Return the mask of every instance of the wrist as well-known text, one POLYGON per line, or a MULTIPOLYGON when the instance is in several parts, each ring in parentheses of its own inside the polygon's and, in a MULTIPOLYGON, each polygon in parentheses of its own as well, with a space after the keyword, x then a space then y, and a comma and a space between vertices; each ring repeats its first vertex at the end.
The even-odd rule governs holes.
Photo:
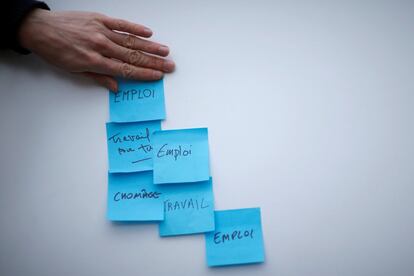
POLYGON ((22 47, 28 50, 32 51, 40 39, 42 34, 44 31, 45 23, 50 15, 50 11, 43 9, 39 8, 35 8, 26 15, 21 24, 18 31, 17 37, 19 42, 22 47))

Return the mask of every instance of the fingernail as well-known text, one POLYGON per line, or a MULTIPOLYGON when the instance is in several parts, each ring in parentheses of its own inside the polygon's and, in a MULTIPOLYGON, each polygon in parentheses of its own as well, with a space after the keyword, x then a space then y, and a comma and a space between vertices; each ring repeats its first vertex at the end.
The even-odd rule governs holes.
POLYGON ((154 79, 161 79, 163 77, 163 73, 160 71, 153 71, 153 75, 154 79))
POLYGON ((152 35, 152 30, 148 28, 144 28, 144 33, 147 35, 152 35))
POLYGON ((159 48, 159 52, 165 54, 166 56, 169 52, 169 48, 166 46, 160 46, 159 48))
POLYGON ((175 64, 174 62, 170 60, 166 60, 164 64, 164 70, 169 72, 174 70, 175 64))

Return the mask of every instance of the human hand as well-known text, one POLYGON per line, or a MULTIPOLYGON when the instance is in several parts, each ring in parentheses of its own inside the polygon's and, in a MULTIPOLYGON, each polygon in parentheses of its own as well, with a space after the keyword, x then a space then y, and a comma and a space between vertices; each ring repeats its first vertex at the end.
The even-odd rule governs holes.
POLYGON ((86 12, 53 12, 40 9, 35 9, 27 15, 19 30, 18 36, 21 46, 37 54, 48 62, 73 73, 79 73, 94 79, 99 83, 113 91, 117 91, 117 83, 114 77, 143 80, 156 80, 162 78, 164 72, 168 73, 174 70, 175 65, 172 61, 164 59, 169 53, 169 47, 144 39, 151 37, 152 31, 144 26, 119 19, 115 19, 101 14, 86 12))

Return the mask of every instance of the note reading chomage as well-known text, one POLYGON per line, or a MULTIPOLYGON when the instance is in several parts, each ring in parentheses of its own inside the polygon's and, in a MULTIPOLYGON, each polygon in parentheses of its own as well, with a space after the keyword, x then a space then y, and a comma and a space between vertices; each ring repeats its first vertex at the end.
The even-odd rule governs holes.
POLYGON ((207 128, 195 128, 193 129, 167 130, 154 132, 153 137, 153 158, 154 184, 175 183, 180 183, 206 181, 210 178, 209 158, 208 137, 208 132, 207 128))
POLYGON ((131 172, 152 170, 153 166, 152 149, 151 140, 153 132, 161 129, 160 121, 149 121, 145 122, 121 123, 106 123, 109 167, 109 172, 113 173, 120 172, 131 172))
POLYGON ((219 211, 215 211, 215 231, 211 232, 205 234, 207 262, 208 266, 219 266, 240 264, 257 263, 264 262, 264 253, 263 236, 262 232, 260 208, 249 208, 243 209, 219 211))
POLYGON ((147 82, 143 81, 129 80, 120 79, 118 82, 118 93, 109 92, 110 122, 127 122, 157 120, 165 119, 166 115, 165 112, 164 91, 163 80, 147 82))
POLYGON ((214 202, 212 186, 212 179, 192 185, 186 184, 157 185, 164 196, 164 220, 159 225, 159 232, 160 236, 166 236, 190 234, 207 232, 214 230, 214 202))
POLYGON ((108 187, 107 210, 107 219, 114 221, 156 221, 163 220, 164 216, 164 210, 162 192, 158 190, 158 186, 153 184, 153 178, 151 170, 146 172, 126 173, 108 173, 108 187))
POLYGON ((120 79, 118 83, 118 93, 109 92, 110 122, 106 123, 109 167, 108 178, 107 209, 107 218, 112 221, 137 221, 158 222, 160 237, 195 234, 205 234, 206 258, 208 266, 219 266, 256 263, 264 262, 264 250, 260 208, 254 208, 220 211, 214 211, 214 196, 210 174, 208 128, 161 130, 161 120, 166 119, 163 80, 146 82, 120 79))

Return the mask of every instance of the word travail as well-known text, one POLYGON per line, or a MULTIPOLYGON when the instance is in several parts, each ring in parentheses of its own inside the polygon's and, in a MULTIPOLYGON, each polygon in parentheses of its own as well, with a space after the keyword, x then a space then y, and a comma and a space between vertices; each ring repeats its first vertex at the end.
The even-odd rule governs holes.
POLYGON ((208 128, 197 128, 165 130, 161 129, 161 121, 166 119, 163 80, 146 82, 118 79, 118 93, 109 92, 109 120, 106 124, 108 167, 107 219, 111 221, 144 221, 157 223, 160 237, 196 234, 205 234, 206 261, 208 266, 221 266, 264 262, 264 251, 260 208, 253 208, 219 211, 215 210, 213 187, 213 181, 210 171, 208 128))

